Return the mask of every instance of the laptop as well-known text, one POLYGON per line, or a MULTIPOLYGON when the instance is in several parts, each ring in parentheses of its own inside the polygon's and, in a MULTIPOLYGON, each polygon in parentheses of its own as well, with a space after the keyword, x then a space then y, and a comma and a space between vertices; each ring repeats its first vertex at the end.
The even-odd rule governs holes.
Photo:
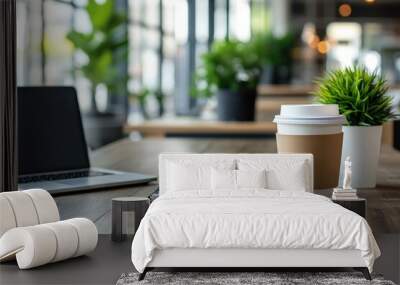
POLYGON ((92 168, 89 161, 88 150, 83 129, 76 91, 73 87, 18 87, 18 140, 19 174, 18 188, 21 190, 35 188, 42 188, 53 194, 57 194, 112 187, 147 183, 157 179, 153 176, 135 173, 117 171, 106 169, 92 168))

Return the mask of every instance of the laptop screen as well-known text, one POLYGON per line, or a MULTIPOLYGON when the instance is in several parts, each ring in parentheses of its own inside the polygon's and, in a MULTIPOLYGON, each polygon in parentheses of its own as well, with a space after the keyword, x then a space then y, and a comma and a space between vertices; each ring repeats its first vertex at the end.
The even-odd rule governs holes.
POLYGON ((86 168, 90 167, 86 144, 81 121, 80 112, 75 89, 72 87, 18 87, 18 145, 19 167, 19 175, 33 174, 47 172, 70 170, 86 168))

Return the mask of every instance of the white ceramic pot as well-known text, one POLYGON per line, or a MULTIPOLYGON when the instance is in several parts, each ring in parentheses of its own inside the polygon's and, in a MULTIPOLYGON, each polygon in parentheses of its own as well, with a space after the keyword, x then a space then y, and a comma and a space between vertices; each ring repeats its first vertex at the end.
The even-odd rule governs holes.
POLYGON ((374 188, 376 185, 376 175, 381 143, 382 126, 343 126, 343 135, 344 133, 342 152, 340 175, 339 184, 341 187, 343 183, 343 175, 344 161, 348 155, 351 157, 352 165, 352 188, 374 188))

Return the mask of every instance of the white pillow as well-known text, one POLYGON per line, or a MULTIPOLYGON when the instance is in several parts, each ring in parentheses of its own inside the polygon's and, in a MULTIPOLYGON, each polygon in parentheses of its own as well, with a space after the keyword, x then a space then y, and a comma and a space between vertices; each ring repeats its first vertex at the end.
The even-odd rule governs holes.
POLYGON ((211 173, 211 189, 214 190, 227 190, 231 191, 236 189, 236 170, 230 170, 218 169, 212 168, 211 173))
POLYGON ((262 169, 264 170, 235 170, 236 174, 237 189, 238 188, 266 188, 267 186, 267 174, 266 170, 262 169))
POLYGON ((285 174, 285 172, 274 169, 267 172, 268 182, 268 188, 272 190, 278 190, 301 191, 306 191, 308 183, 306 177, 304 176, 304 172, 303 167, 299 167, 292 169, 290 175, 285 174))
POLYGON ((218 161, 210 163, 204 162, 195 162, 188 160, 180 160, 178 161, 172 161, 168 162, 167 167, 167 180, 166 178, 167 191, 173 191, 206 190, 211 190, 211 168, 222 169, 234 169, 235 165, 235 161, 218 161))
POLYGON ((265 188, 267 184, 266 177, 266 170, 253 170, 249 171, 243 170, 236 170, 212 169, 211 174, 211 187, 214 191, 225 190, 233 191, 234 190, 239 190, 243 188, 265 188))
POLYGON ((269 159, 239 159, 237 162, 239 170, 245 170, 249 171, 253 170, 266 170, 266 174, 267 188, 273 190, 303 191, 305 191, 310 188, 309 171, 311 171, 308 163, 302 159, 303 160, 269 159))

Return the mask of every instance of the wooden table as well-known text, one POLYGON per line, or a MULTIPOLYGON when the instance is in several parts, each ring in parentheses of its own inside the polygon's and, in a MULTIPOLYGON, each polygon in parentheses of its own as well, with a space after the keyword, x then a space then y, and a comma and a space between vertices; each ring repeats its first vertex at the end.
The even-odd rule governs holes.
POLYGON ((279 113, 281 105, 286 104, 311 104, 315 96, 310 93, 316 90, 316 86, 311 84, 263 84, 258 86, 258 96, 256 104, 257 116, 257 120, 265 121, 272 120, 273 116, 279 113))
MULTIPOLYGON (((276 152, 275 139, 240 140, 210 139, 146 139, 135 142, 128 139, 124 139, 100 149, 91 156, 94 166, 126 171, 135 171, 147 174, 158 175, 158 155, 163 152, 228 153, 270 153, 276 152)), ((367 218, 372 228, 376 231, 386 233, 400 233, 400 153, 387 146, 383 146, 378 174, 378 185, 377 189, 359 190, 359 196, 368 200, 367 218)), ((111 199, 115 197, 128 196, 137 196, 146 197, 158 187, 156 183, 146 185, 129 187, 61 196, 56 197, 62 219, 80 216, 86 217, 94 221, 101 233, 111 234, 111 199)), ((331 196, 331 189, 315 191, 321 195, 331 196)))
POLYGON ((166 119, 143 121, 144 122, 129 123, 124 127, 125 132, 129 132, 136 131, 141 133, 145 137, 216 137, 257 137, 261 137, 263 138, 273 136, 276 131, 276 124, 269 122, 231 122, 211 121, 186 118, 176 118, 172 119, 166 119))
POLYGON ((308 97, 313 96, 310 94, 316 90, 316 85, 310 84, 262 84, 258 86, 257 90, 259 95, 264 96, 273 96, 278 97, 282 96, 299 97, 308 97))

